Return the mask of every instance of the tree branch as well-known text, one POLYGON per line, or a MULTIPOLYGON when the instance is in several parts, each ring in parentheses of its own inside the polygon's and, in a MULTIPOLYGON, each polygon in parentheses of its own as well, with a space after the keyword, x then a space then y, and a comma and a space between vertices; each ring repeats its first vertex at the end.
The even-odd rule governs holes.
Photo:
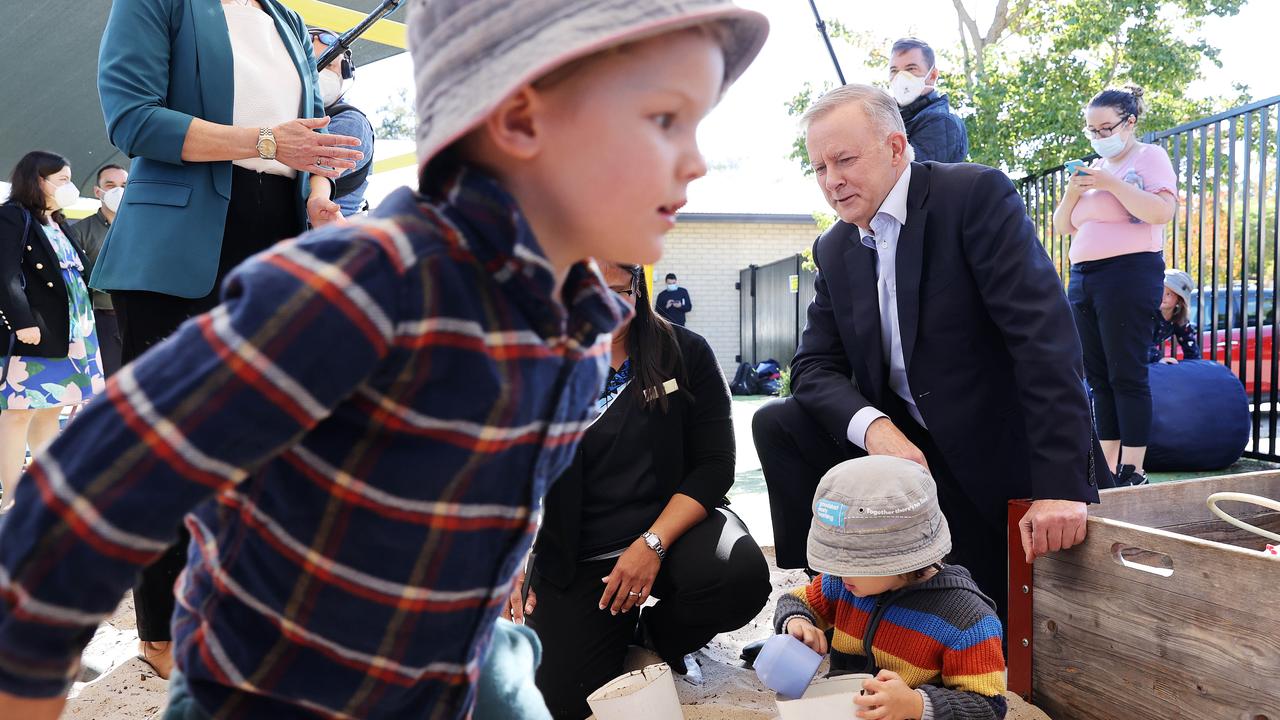
POLYGON ((978 76, 982 76, 984 67, 983 55, 985 44, 976 22, 964 6, 963 0, 953 0, 960 26, 962 30, 961 34, 962 44, 964 40, 964 31, 968 31, 973 44, 972 53, 974 60, 973 64, 974 70, 978 76))
POLYGON ((1018 31, 1020 22, 1029 9, 1031 4, 1030 0, 1018 0, 1013 9, 1008 15, 1007 28, 1014 32, 1018 31))
POLYGON ((974 104, 974 96, 975 90, 973 69, 971 60, 969 44, 965 34, 965 29, 962 19, 959 23, 959 32, 963 55, 964 70, 966 81, 966 90, 969 96, 970 104, 974 104))
POLYGON ((1008 25, 1008 0, 999 0, 993 16, 992 22, 984 38, 984 44, 993 44, 1008 25))

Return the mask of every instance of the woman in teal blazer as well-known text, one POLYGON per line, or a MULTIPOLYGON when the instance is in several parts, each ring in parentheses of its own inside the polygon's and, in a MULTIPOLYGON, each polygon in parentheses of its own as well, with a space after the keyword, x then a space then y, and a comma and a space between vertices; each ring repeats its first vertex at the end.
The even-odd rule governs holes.
MULTIPOLYGON (((122 360, 127 363, 173 332, 185 320, 215 307, 223 277, 243 259, 303 230, 341 219, 340 208, 331 199, 331 180, 361 159, 355 138, 327 134, 311 42, 302 19, 277 0, 114 0, 100 47, 98 84, 109 138, 134 160, 123 200, 94 269, 91 286, 112 292, 122 336, 122 360)), ((172 662, 168 647, 173 582, 185 563, 187 539, 184 530, 178 544, 146 571, 134 595, 143 654, 165 676, 172 662)))

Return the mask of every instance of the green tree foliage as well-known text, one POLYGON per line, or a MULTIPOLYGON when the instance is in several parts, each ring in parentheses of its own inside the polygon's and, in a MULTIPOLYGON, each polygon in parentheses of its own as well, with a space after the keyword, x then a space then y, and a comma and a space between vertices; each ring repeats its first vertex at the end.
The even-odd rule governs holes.
MULTIPOLYGON (((1145 88, 1149 114, 1142 119, 1141 130, 1161 130, 1249 100, 1246 87, 1236 86, 1228 93, 1205 99, 1188 96, 1189 85, 1202 77, 1202 60, 1218 64, 1218 51, 1198 36, 1207 17, 1236 15, 1247 0, 1008 0, 999 0, 991 24, 984 34, 962 0, 953 0, 961 30, 960 52, 938 51, 958 72, 943 75, 942 88, 950 94, 953 108, 967 120, 971 160, 1021 174, 1060 165, 1064 159, 1088 155, 1091 151, 1081 132, 1083 107, 1100 89, 1134 83, 1145 88)), ((800 114, 818 90, 808 85, 789 103, 789 113, 800 114)), ((845 33, 837 37, 858 44, 868 39, 845 33)), ((802 140, 793 156, 804 160, 802 140)))
POLYGON ((417 123, 414 109, 406 90, 402 88, 398 91, 397 95, 377 110, 377 116, 379 121, 375 128, 375 136, 379 139, 411 139, 415 137, 417 123))
POLYGON ((982 48, 979 56, 968 42, 968 73, 958 106, 967 116, 972 160, 993 166, 1029 171, 1060 165, 1064 159, 1090 154, 1089 144, 1080 131, 1083 124, 1081 109, 1100 89, 1131 83, 1144 87, 1148 113, 1141 121, 1143 130, 1162 130, 1248 100, 1246 88, 1237 87, 1233 94, 1207 98, 1190 98, 1187 87, 1202 76, 1202 59, 1219 65, 1218 51, 1197 36, 1205 17, 1235 15, 1246 0, 1073 0, 1050 3, 1022 1, 1023 11, 1001 38, 982 48))

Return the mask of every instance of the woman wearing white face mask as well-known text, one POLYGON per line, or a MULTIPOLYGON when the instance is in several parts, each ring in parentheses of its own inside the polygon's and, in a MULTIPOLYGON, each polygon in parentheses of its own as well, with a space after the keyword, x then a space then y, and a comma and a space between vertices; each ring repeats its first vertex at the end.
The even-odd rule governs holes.
POLYGON ((59 415, 64 407, 78 405, 102 391, 104 383, 90 297, 83 278, 84 258, 70 238, 62 210, 80 199, 66 159, 53 153, 33 150, 21 159, 13 171, 10 200, 0 207, 0 347, 5 362, 0 374, 0 482, 3 486, 3 510, 11 507, 28 446, 34 456, 53 440, 59 430, 59 415))
POLYGON ((1151 399, 1147 371, 1147 349, 1163 292, 1164 265, 1164 227, 1176 213, 1177 178, 1165 149, 1137 141, 1136 125, 1144 109, 1141 87, 1129 86, 1124 89, 1108 89, 1095 96, 1085 110, 1085 133, 1101 159, 1090 167, 1080 167, 1071 177, 1063 199, 1053 215, 1056 232, 1073 235, 1069 256, 1072 264, 1068 291, 1082 345, 1086 375, 1093 392, 1098 436, 1110 467, 1116 470, 1118 485, 1146 483, 1143 465, 1151 427, 1151 399))

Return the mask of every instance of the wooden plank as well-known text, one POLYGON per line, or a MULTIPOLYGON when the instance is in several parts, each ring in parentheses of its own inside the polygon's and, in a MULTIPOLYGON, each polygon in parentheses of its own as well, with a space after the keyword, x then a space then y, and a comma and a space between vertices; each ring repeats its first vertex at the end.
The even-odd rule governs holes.
MULTIPOLYGON (((1217 542, 1253 550, 1262 550, 1269 541, 1264 537, 1250 531, 1235 527, 1224 521, 1216 519, 1209 521, 1205 521, 1169 526, 1161 529, 1174 533, 1213 542, 1217 542)), ((1264 510, 1257 514, 1249 514, 1245 512, 1237 512, 1235 508, 1223 503, 1223 507, 1236 517, 1269 532, 1280 533, 1280 513, 1264 510)))
MULTIPOLYGON (((1109 489, 1100 492, 1101 504, 1090 506, 1090 517, 1110 518, 1148 527, 1161 527, 1190 522, 1216 519, 1205 503, 1206 498, 1214 492, 1233 491, 1280 499, 1280 471, 1260 471, 1260 472, 1177 481, 1136 487, 1109 489)), ((1224 508, 1232 512, 1245 506, 1234 503, 1224 508)))
POLYGON ((1280 718, 1280 604, 1274 602, 1275 588, 1280 587, 1280 558, 1163 531, 1100 518, 1090 518, 1087 540, 1081 546, 1037 560, 1035 571, 1033 662, 1034 701, 1053 717, 1087 720, 1168 720, 1172 718, 1280 718), (1114 554, 1127 546, 1165 555, 1171 573, 1166 577, 1123 566, 1114 554))

